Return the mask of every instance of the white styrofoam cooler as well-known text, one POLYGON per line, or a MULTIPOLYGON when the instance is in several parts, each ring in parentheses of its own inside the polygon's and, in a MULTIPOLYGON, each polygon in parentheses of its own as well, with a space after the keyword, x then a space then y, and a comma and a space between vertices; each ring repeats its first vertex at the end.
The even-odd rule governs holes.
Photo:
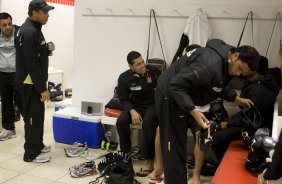
POLYGON ((55 103, 55 111, 57 111, 61 109, 63 109, 67 107, 71 107, 72 105, 72 98, 69 98, 65 99, 61 101, 55 103))

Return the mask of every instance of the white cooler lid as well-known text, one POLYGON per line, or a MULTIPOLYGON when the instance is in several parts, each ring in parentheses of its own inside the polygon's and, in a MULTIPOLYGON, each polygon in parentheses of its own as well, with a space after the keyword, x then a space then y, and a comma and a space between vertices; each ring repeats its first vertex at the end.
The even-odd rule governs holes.
POLYGON ((66 107, 66 108, 56 111, 55 111, 53 116, 56 117, 71 119, 82 120, 82 121, 93 122, 98 123, 96 122, 101 122, 101 116, 94 116, 81 114, 81 110, 80 108, 72 107, 66 107))
POLYGON ((61 101, 55 103, 55 107, 67 107, 72 106, 72 98, 67 98, 69 99, 65 99, 61 101))

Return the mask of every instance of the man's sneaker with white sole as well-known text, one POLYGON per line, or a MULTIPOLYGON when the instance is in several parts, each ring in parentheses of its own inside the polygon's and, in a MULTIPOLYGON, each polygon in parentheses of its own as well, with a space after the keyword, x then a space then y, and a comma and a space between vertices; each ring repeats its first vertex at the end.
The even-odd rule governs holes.
POLYGON ((49 145, 44 145, 43 150, 42 148, 41 153, 46 153, 51 151, 51 146, 49 145))
POLYGON ((50 161, 51 157, 50 155, 43 153, 39 154, 34 160, 31 161, 33 162, 40 163, 44 163, 50 161))
POLYGON ((10 139, 11 138, 15 138, 16 137, 16 133, 15 130, 3 130, 3 131, 0 135, 0 141, 4 141, 10 139))

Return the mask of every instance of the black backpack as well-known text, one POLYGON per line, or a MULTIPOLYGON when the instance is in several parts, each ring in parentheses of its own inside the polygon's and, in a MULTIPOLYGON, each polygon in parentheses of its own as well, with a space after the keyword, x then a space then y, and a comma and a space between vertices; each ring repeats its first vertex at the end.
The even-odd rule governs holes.
POLYGON ((210 109, 208 115, 206 117, 210 120, 212 120, 216 122, 217 123, 221 123, 223 121, 227 121, 229 119, 228 114, 223 104, 223 100, 217 100, 213 102, 210 105, 210 109))
POLYGON ((105 108, 115 109, 123 111, 123 109, 124 111, 123 106, 118 97, 117 90, 118 87, 116 86, 114 90, 114 95, 110 100, 105 106, 105 108))
POLYGON ((261 124, 261 116, 259 111, 256 106, 251 106, 251 108, 245 107, 242 108, 241 111, 236 114, 232 116, 228 123, 229 123, 230 127, 235 127, 233 126, 240 128, 241 130, 243 142, 247 147, 249 147, 256 131, 260 126, 261 124))
POLYGON ((97 183, 103 184, 101 183, 112 184, 131 184, 136 183, 140 183, 134 179, 134 172, 132 162, 130 158, 126 153, 122 152, 118 151, 120 152, 113 152, 109 153, 102 159, 98 165, 98 171, 100 172, 101 176, 97 178, 93 181, 88 184, 92 184, 97 183), (100 183, 99 179, 102 178, 103 176, 103 179, 100 183))

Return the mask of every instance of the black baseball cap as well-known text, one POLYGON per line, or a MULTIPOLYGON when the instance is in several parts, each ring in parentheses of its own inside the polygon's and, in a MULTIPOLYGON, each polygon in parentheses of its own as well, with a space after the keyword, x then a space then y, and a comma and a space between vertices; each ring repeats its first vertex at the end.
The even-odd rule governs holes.
POLYGON ((46 0, 32 0, 29 4, 29 10, 34 10, 41 9, 45 11, 53 10, 54 8, 54 7, 49 5, 44 1, 46 0))

